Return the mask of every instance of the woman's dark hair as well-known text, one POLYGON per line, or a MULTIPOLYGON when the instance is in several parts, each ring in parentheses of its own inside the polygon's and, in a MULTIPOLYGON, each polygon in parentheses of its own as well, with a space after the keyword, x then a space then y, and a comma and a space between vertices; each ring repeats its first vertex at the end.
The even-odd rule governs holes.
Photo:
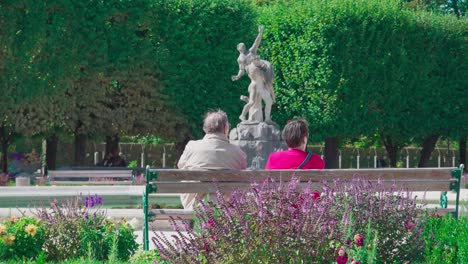
POLYGON ((289 148, 295 148, 300 146, 303 142, 303 138, 309 136, 308 126, 308 122, 306 120, 302 119, 294 119, 296 120, 292 120, 288 121, 282 132, 282 137, 283 139, 286 143, 289 148))

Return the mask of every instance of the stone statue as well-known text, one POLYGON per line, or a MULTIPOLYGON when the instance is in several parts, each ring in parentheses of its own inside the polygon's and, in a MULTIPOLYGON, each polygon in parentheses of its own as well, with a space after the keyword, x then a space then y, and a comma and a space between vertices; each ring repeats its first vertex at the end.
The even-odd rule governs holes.
POLYGON ((256 123, 264 121, 267 123, 273 123, 270 116, 271 114, 271 107, 275 100, 273 85, 274 75, 273 68, 270 62, 263 60, 261 60, 257 54, 257 50, 261 41, 263 30, 263 26, 259 26, 258 30, 259 34, 256 38, 254 43, 251 48, 247 51, 244 43, 240 43, 236 46, 240 54, 237 60, 239 65, 239 71, 237 75, 232 77, 233 81, 239 80, 244 74, 246 71, 251 81, 248 88, 249 97, 241 96, 241 100, 246 101, 246 103, 240 116, 239 117, 242 123, 256 123), (265 104, 265 119, 263 119, 262 110, 262 99, 265 104), (250 117, 246 120, 247 111, 250 117))

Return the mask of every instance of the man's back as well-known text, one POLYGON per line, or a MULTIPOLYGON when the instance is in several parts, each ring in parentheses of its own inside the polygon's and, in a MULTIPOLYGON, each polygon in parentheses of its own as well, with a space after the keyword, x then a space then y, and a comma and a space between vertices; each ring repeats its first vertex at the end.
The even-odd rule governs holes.
POLYGON ((237 146, 230 143, 224 135, 217 133, 212 134, 206 134, 203 140, 191 141, 187 144, 183 153, 178 163, 178 168, 183 169, 202 169, 219 170, 226 169, 241 170, 246 168, 246 154, 237 146))

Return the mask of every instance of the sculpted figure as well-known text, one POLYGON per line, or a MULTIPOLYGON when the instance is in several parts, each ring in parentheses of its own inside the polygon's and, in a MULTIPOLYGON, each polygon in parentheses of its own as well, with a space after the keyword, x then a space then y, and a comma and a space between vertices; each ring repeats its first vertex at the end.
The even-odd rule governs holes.
POLYGON ((244 75, 245 71, 251 80, 251 82, 248 87, 249 97, 241 96, 241 100, 247 101, 239 118, 243 122, 247 121, 246 118, 246 114, 249 113, 248 122, 263 122, 262 109, 262 99, 265 104, 265 122, 272 123, 270 115, 271 115, 271 107, 275 100, 273 85, 274 74, 272 66, 270 62, 263 60, 261 60, 257 54, 257 50, 260 44, 263 32, 263 26, 259 26, 258 30, 259 32, 252 47, 247 51, 244 43, 239 43, 236 48, 239 52, 239 56, 237 60, 239 65, 239 73, 231 78, 234 81, 239 80, 244 75))

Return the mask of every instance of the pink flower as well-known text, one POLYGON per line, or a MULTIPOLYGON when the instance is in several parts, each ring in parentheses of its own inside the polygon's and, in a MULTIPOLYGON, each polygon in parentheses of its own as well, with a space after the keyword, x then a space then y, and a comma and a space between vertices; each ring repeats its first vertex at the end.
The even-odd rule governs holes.
POLYGON ((203 249, 208 252, 210 252, 210 246, 208 242, 205 242, 203 246, 203 249))
POLYGON ((351 260, 351 264, 362 264, 360 262, 353 259, 351 260))
POLYGON ((210 219, 211 220, 208 220, 207 224, 211 227, 215 226, 214 225, 214 221, 210 219))
POLYGON ((214 227, 214 221, 210 219, 211 220, 206 221, 208 222, 203 222, 202 227, 206 229, 213 227, 214 227))
POLYGON ((345 250, 342 248, 341 247, 338 251, 338 256, 346 256, 347 255, 345 250))
POLYGON ((410 231, 415 227, 415 223, 414 225, 411 221, 408 220, 404 222, 406 223, 404 224, 408 231, 410 231))
POLYGON ((354 237, 354 242, 355 242, 357 247, 360 247, 364 245, 364 236, 361 234, 356 234, 354 237))

